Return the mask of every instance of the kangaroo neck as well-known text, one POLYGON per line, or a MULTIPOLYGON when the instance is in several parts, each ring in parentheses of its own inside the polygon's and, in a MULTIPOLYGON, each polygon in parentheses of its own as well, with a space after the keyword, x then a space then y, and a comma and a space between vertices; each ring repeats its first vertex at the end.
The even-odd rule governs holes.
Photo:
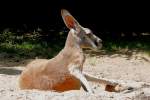
POLYGON ((67 39, 65 45, 65 46, 54 59, 56 60, 54 61, 59 60, 63 61, 63 63, 68 64, 72 62, 77 62, 75 61, 81 60, 77 63, 79 64, 79 62, 82 66, 83 61, 84 63, 85 57, 82 49, 78 43, 78 42, 77 38, 73 36, 74 34, 70 31, 67 37, 67 39))
POLYGON ((79 42, 79 38, 77 38, 76 34, 75 36, 75 31, 72 29, 71 29, 68 34, 67 38, 64 49, 72 49, 82 52, 83 51, 81 47, 80 46, 78 40, 79 42))

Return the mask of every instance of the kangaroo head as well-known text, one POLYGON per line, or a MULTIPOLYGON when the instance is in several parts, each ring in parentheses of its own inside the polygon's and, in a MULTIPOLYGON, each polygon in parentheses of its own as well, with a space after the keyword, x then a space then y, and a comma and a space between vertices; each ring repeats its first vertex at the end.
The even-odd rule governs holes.
POLYGON ((85 28, 81 26, 78 22, 67 10, 63 9, 61 10, 61 14, 65 24, 67 27, 68 28, 70 29, 70 33, 74 35, 73 36, 77 39, 75 39, 77 44, 82 48, 89 48, 93 50, 97 50, 101 49, 102 45, 102 40, 100 38, 93 34, 93 33, 89 28, 85 28))

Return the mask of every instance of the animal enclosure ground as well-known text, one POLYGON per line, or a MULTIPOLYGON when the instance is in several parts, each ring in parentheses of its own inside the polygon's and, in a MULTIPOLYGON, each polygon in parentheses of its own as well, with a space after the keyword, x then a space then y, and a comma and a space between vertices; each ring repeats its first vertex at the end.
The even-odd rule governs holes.
MULTIPOLYGON (((149 100, 150 98, 150 86, 141 87, 135 90, 128 92, 123 92, 119 93, 111 92, 104 91, 100 84, 94 83, 90 83, 92 87, 95 92, 94 94, 90 94, 86 93, 81 89, 80 91, 76 90, 68 91, 63 93, 59 93, 51 91, 47 91, 29 90, 19 90, 18 85, 18 78, 23 68, 24 70, 24 65, 31 60, 25 60, 20 62, 14 61, 12 60, 14 59, 6 59, 0 58, 0 100, 63 100, 75 100, 79 99, 94 100, 101 100, 99 99, 108 100, 117 100, 115 99, 124 100, 149 100)), ((87 57, 86 61, 84 65, 84 71, 98 77, 105 78, 123 83, 123 84, 137 87, 141 85, 143 81, 145 84, 150 84, 150 58, 149 56, 142 53, 138 53, 134 54, 134 52, 132 56, 120 54, 106 55, 99 55, 91 56, 87 55, 87 57)))

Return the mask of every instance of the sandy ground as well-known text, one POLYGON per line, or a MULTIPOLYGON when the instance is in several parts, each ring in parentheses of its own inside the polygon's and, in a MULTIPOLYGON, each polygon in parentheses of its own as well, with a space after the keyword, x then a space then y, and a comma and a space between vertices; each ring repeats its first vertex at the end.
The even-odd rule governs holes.
POLYGON ((95 93, 94 94, 90 94, 85 92, 81 89, 82 90, 74 90, 61 93, 50 91, 27 90, 19 90, 18 85, 18 78, 21 72, 25 67, 24 66, 29 60, 24 61, 20 62, 11 60, 0 59, 0 100, 85 100, 83 99, 90 100, 150 100, 150 57, 141 53, 139 53, 131 56, 127 55, 118 54, 108 55, 99 55, 90 57, 89 58, 87 54, 87 59, 84 65, 84 71, 100 78, 105 78, 114 81, 118 82, 126 86, 130 86, 136 88, 131 91, 123 91, 118 93, 114 92, 108 92, 103 89, 100 84, 90 82, 91 86, 95 93))

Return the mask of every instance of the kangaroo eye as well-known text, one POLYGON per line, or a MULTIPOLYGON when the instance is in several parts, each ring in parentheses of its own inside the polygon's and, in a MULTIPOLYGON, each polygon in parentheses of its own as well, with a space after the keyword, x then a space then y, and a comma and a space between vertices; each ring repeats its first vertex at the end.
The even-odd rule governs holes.
POLYGON ((90 38, 92 35, 89 33, 86 35, 90 38))

